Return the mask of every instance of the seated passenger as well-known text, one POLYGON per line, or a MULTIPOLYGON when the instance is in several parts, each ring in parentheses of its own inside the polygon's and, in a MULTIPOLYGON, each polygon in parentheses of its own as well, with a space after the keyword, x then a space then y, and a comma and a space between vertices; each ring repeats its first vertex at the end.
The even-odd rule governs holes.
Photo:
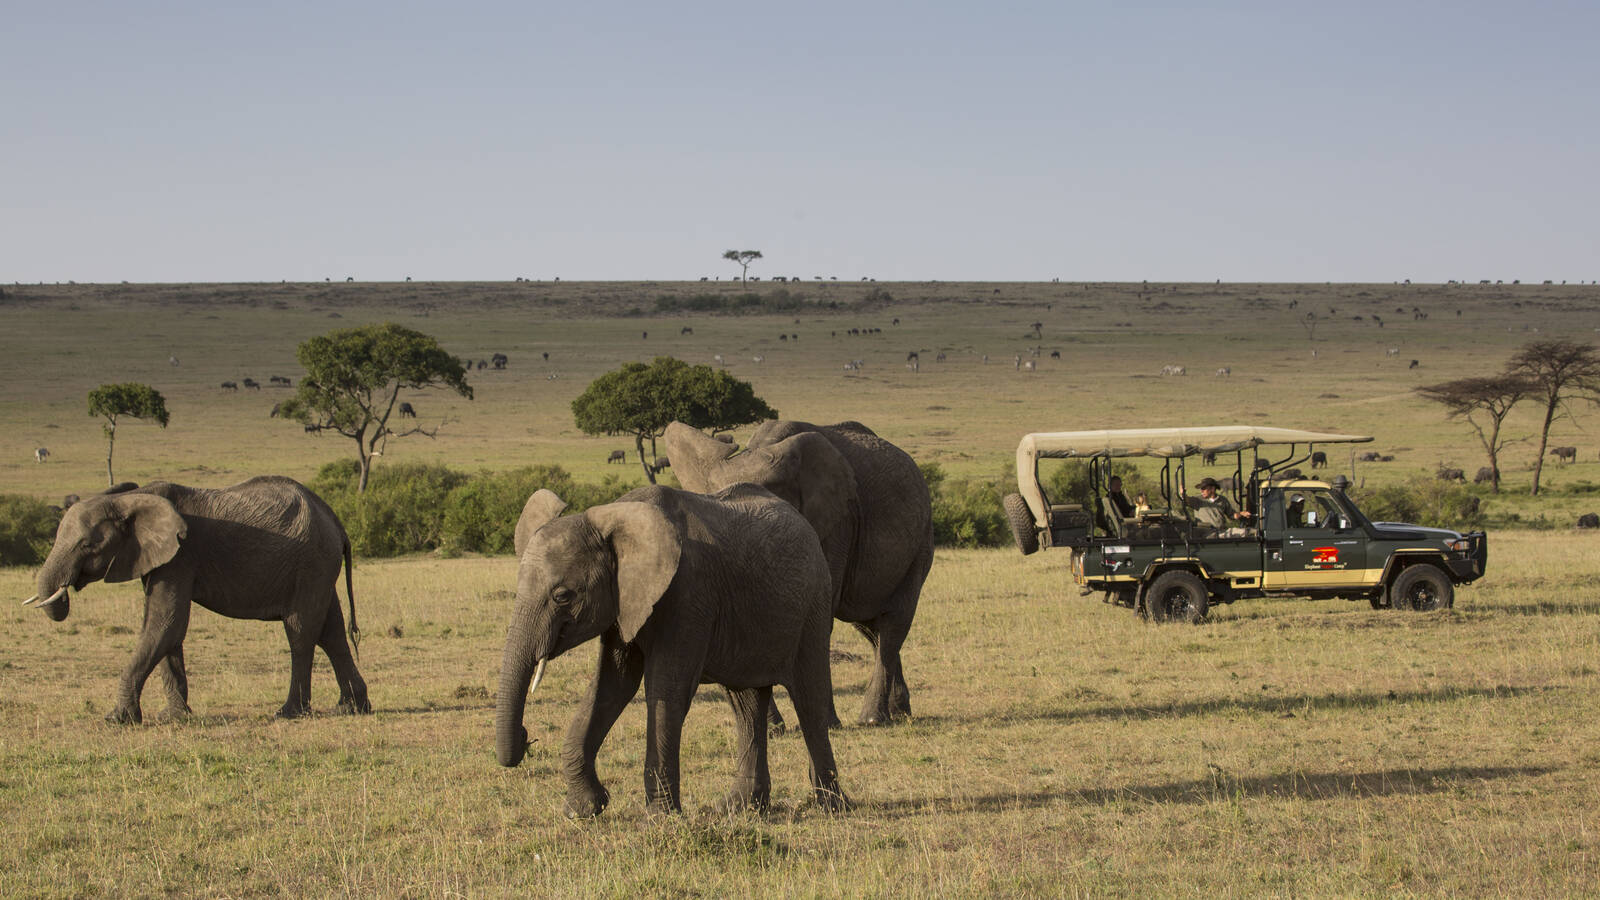
POLYGON ((1227 498, 1218 493, 1219 483, 1209 476, 1200 481, 1197 486, 1202 495, 1196 499, 1181 494, 1182 505, 1196 511, 1195 520, 1210 530, 1213 536, 1227 537, 1244 536, 1246 530, 1242 527, 1236 527, 1234 523, 1247 524, 1252 517, 1249 511, 1235 511, 1227 498))
POLYGON ((1120 516, 1124 518, 1132 518, 1135 513, 1134 507, 1123 492, 1122 482, 1119 476, 1113 476, 1109 479, 1107 495, 1120 516))
POLYGON ((1146 492, 1141 492, 1136 495, 1134 503, 1134 516, 1143 516, 1149 514, 1151 510, 1146 492))

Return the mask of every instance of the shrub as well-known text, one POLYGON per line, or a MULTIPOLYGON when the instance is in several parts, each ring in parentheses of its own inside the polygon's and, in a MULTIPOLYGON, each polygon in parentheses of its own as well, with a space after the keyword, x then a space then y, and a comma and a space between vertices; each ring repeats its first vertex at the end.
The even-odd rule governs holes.
POLYGON ((1480 498, 1465 486, 1424 476, 1416 476, 1406 482, 1386 485, 1370 491, 1351 491, 1352 498, 1367 517, 1375 521, 1403 522, 1426 526, 1461 530, 1481 526, 1485 518, 1480 506, 1480 498))
POLYGON ((60 517, 59 511, 43 502, 29 496, 13 494, 0 494, 0 566, 32 566, 40 564, 46 559, 53 544, 60 517))
POLYGON ((371 557, 392 556, 409 552, 437 549, 441 545, 444 517, 450 492, 469 477, 440 464, 408 463, 376 468, 371 474, 365 494, 357 491, 359 473, 355 460, 342 460, 324 465, 311 487, 328 502, 343 522, 355 553, 371 557))
MULTIPOLYGON (((1052 504, 1078 503, 1087 509, 1092 508, 1093 495, 1091 489, 1089 460, 1067 460, 1052 471, 1044 480, 1046 493, 1052 504)), ((1141 491, 1147 491, 1153 499, 1159 495, 1159 487, 1154 480, 1148 479, 1132 462, 1112 459, 1107 481, 1111 475, 1122 477, 1123 493, 1131 500, 1141 491)))
POLYGON ((1000 502, 1007 479, 949 479, 937 463, 924 463, 919 466, 929 487, 932 501, 934 540, 936 545, 974 548, 1003 546, 1011 539, 1000 502))
POLYGON ((638 486, 614 474, 606 475, 599 484, 581 484, 574 481, 569 473, 558 465, 538 465, 498 473, 482 472, 453 490, 448 499, 444 515, 442 551, 448 555, 470 552, 498 554, 513 552, 515 527, 528 497, 539 489, 551 490, 567 502, 569 513, 610 502, 638 486))

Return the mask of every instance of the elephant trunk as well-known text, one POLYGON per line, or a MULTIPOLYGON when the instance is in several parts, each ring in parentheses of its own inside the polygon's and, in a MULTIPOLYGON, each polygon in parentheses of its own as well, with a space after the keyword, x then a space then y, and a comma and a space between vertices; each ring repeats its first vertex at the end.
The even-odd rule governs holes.
POLYGON ((75 566, 61 562, 52 554, 40 571, 37 581, 38 592, 34 597, 24 601, 24 605, 36 605, 45 612, 53 621, 63 621, 70 611, 70 587, 76 575, 75 566))
POLYGON ((520 609, 513 619, 503 656, 497 702, 496 729, 496 748, 498 760, 502 766, 515 767, 523 760, 528 744, 527 734, 523 721, 526 698, 538 685, 543 676, 548 654, 534 651, 533 630, 525 613, 520 609))

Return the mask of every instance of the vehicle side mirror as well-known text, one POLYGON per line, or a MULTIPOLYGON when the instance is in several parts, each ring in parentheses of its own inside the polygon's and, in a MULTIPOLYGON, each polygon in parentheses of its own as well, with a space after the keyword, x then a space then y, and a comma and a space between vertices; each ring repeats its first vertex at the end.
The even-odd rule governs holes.
POLYGON ((1318 523, 1319 515, 1317 511, 1312 510, 1305 513, 1305 524, 1309 527, 1315 527, 1318 523))
POLYGON ((1350 520, 1344 516, 1339 516, 1335 521, 1335 528, 1338 530, 1348 530, 1351 526, 1350 520))

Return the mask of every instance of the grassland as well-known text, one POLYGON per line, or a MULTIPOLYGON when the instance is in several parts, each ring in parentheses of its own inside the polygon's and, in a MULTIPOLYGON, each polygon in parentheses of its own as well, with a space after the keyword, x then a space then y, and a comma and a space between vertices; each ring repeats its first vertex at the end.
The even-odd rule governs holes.
MULTIPOLYGON (((642 710, 625 713, 600 757, 614 806, 595 824, 562 820, 555 754, 589 670, 585 651, 559 660, 529 707, 530 759, 509 771, 492 760, 492 698, 515 566, 509 558, 364 560, 355 583, 375 715, 276 722, 289 660, 279 627, 197 614, 186 647, 195 719, 179 724, 116 729, 100 723, 141 615, 138 591, 128 585, 90 587, 61 626, 13 604, 0 614, 0 892, 8 896, 108 895, 641 896, 1587 895, 1600 877, 1600 565, 1591 534, 1562 529, 1492 531, 1489 575, 1445 612, 1407 616, 1340 602, 1250 601, 1219 609, 1200 627, 1153 627, 1070 588, 1059 557, 1000 551, 940 551, 906 653, 915 719, 890 729, 842 728, 833 739, 854 811, 827 817, 804 803, 804 752, 791 734, 773 745, 775 813, 729 817, 711 809, 730 770, 730 717, 718 690, 704 689, 687 724, 683 818, 647 819, 641 806, 642 710)), ((266 417, 275 392, 221 393, 218 381, 295 375, 296 342, 340 325, 397 318, 470 358, 507 352, 511 368, 477 375, 472 403, 427 393, 411 398, 427 420, 451 419, 437 441, 411 439, 390 454, 484 469, 551 461, 597 479, 616 440, 578 434, 566 405, 592 378, 622 362, 668 352, 701 363, 718 353, 788 418, 858 419, 958 476, 999 473, 1026 430, 1247 421, 1373 434, 1395 463, 1357 467, 1370 483, 1481 463, 1469 432, 1409 394, 1414 385, 1492 370, 1530 337, 1590 337, 1600 322, 1600 288, 1588 286, 893 284, 803 284, 790 289, 848 309, 743 317, 652 316, 656 297, 738 289, 724 284, 8 286, 0 314, 0 490, 52 497, 103 483, 103 439, 82 398, 101 381, 145 380, 167 394, 172 426, 119 428, 117 477, 217 485, 267 470, 305 477, 349 448, 266 417), (1308 307, 1326 318, 1311 343, 1295 318, 1308 307), (873 286, 891 292, 892 304, 851 308, 873 286), (1011 359, 1042 346, 1038 372, 1017 371, 1011 359), (1166 363, 1188 366, 1186 378, 1157 377, 1166 363), (903 368, 908 350, 920 350, 921 372, 903 368)), ((1580 463, 1545 469, 1550 496, 1525 498, 1532 450, 1511 451, 1510 492, 1489 507, 1564 523, 1591 508, 1587 482, 1600 480, 1594 412, 1576 405, 1552 441, 1580 446, 1580 463)), ((866 681, 865 644, 843 629, 834 638, 840 709, 852 710, 866 681)), ((32 594, 31 571, 0 569, 0 597, 32 594)), ((332 705, 331 675, 319 660, 314 705, 332 705)), ((1522 434, 1535 422, 1530 408, 1512 418, 1522 434)))

